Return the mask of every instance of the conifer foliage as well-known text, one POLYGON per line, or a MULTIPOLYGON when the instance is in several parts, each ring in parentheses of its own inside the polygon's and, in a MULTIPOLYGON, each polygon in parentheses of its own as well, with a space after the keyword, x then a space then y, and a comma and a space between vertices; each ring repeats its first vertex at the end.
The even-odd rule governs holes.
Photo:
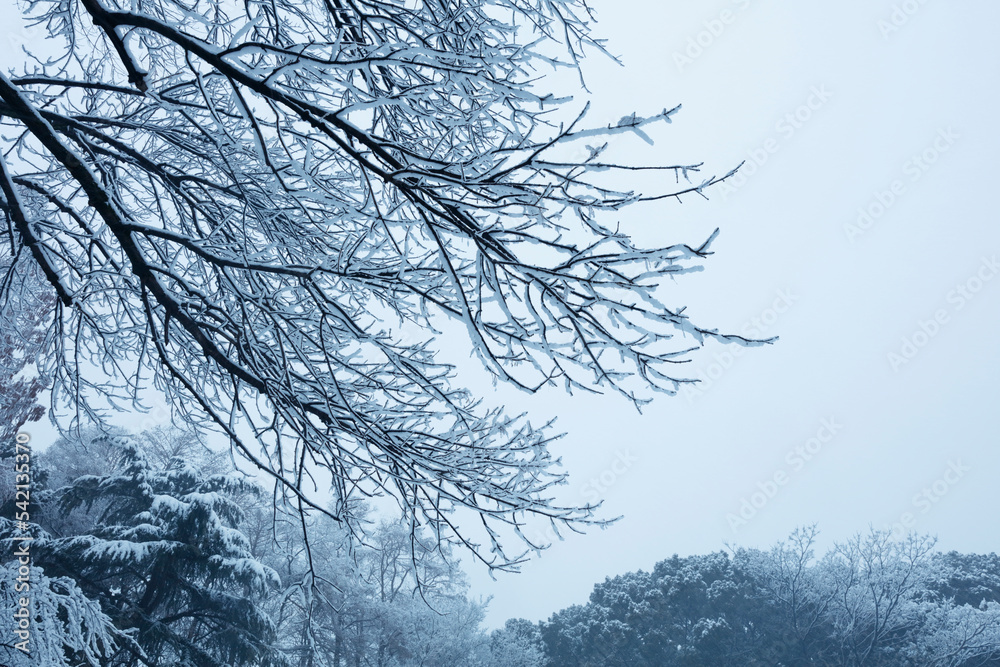
POLYGON ((277 574, 253 557, 246 536, 238 530, 243 518, 238 499, 258 492, 257 488, 233 475, 203 476, 196 467, 176 457, 162 469, 154 469, 134 441, 119 436, 112 446, 122 453, 120 469, 103 475, 83 476, 51 494, 62 515, 80 511, 93 522, 86 533, 60 536, 48 534, 33 547, 38 564, 47 571, 73 579, 88 598, 99 601, 113 624, 135 640, 124 645, 107 664, 209 667, 237 664, 268 664, 275 653, 271 646, 275 633, 271 619, 257 608, 256 602, 279 587, 277 574))
MULTIPOLYGON (((38 459, 38 492, 33 506, 31 592, 34 608, 30 659, 9 641, 0 646, 0 665, 203 667, 241 666, 340 667, 357 665, 458 667, 488 662, 491 649, 481 627, 486 604, 468 598, 468 584, 446 545, 397 521, 379 521, 363 545, 343 526, 321 513, 305 515, 309 531, 273 509, 270 496, 227 462, 183 433, 158 430, 135 435, 90 433, 79 439, 61 439, 38 459)), ((0 591, 5 609, 15 612, 18 561, 4 560, 0 591)), ((0 523, 0 543, 6 548, 24 533, 8 520, 0 523)))
MULTIPOLYGON (((103 612, 99 603, 85 596, 73 579, 68 577, 51 578, 40 568, 34 568, 31 576, 30 589, 17 590, 14 583, 18 580, 19 563, 15 560, 0 564, 0 609, 6 625, 19 622, 20 599, 30 597, 33 603, 30 607, 30 635, 25 635, 23 639, 7 628, 0 644, 0 663, 8 667, 35 667, 42 664, 51 667, 70 667, 105 664, 117 652, 118 646, 129 642, 129 637, 114 626, 112 620, 103 612)), ((7 526, 0 530, 6 533, 7 526)))

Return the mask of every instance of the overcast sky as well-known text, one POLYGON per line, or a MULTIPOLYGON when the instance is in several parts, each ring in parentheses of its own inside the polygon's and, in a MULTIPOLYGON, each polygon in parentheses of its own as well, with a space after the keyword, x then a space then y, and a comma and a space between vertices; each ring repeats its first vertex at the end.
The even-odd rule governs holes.
POLYGON ((712 347, 692 361, 690 373, 706 379, 699 393, 656 400, 641 417, 619 397, 562 396, 554 390, 532 400, 502 392, 502 401, 527 410, 537 422, 555 415, 568 435, 554 446, 574 479, 559 494, 567 501, 605 500, 605 516, 624 515, 615 526, 557 543, 517 575, 502 575, 494 585, 480 568, 471 570, 475 593, 494 596, 488 621, 496 626, 512 615, 537 621, 570 604, 584 603, 596 582, 670 557, 715 551, 728 544, 767 547, 803 524, 818 523, 824 548, 858 531, 902 524, 938 536, 940 549, 973 552, 997 551, 999 486, 1000 244, 994 193, 999 134, 996 123, 1000 5, 983 1, 780 3, 773 0, 683 3, 672 0, 594 0, 599 32, 625 63, 622 69, 592 57, 586 65, 595 122, 615 121, 632 110, 650 113, 681 103, 684 109, 656 137, 654 149, 637 140, 614 144, 617 155, 641 163, 705 162, 705 173, 721 174, 745 159, 744 176, 700 200, 651 205, 623 214, 624 228, 644 240, 699 243, 717 226, 722 230, 703 272, 678 279, 668 305, 685 305, 697 324, 739 333, 749 326, 779 342, 729 358, 725 347, 712 347))
MULTIPOLYGON (((675 0, 593 0, 599 32, 624 62, 623 69, 595 56, 585 64, 595 124, 684 104, 673 124, 655 132, 653 149, 639 140, 620 140, 609 150, 620 159, 649 164, 705 162, 705 174, 722 174, 746 159, 741 176, 702 199, 635 207, 621 216, 623 229, 650 243, 700 243, 717 227, 722 228, 704 272, 685 276, 671 287, 669 306, 682 306, 700 326, 781 339, 772 346, 743 351, 713 346, 692 360, 688 375, 706 379, 697 392, 654 401, 641 416, 619 397, 566 396, 553 389, 533 398, 501 390, 486 397, 543 422, 555 415, 568 435, 553 446, 573 478, 558 494, 568 504, 604 500, 604 517, 623 516, 613 527, 559 541, 541 557, 492 584, 481 567, 469 564, 474 594, 494 596, 488 621, 495 626, 514 615, 537 621, 570 604, 585 602, 595 582, 669 557, 710 552, 730 545, 769 546, 803 524, 818 523, 824 547, 863 529, 903 524, 939 536, 941 549, 989 553, 998 547, 998 379, 1000 375, 1000 233, 991 196, 1000 131, 996 130, 1000 5, 989 2, 861 0, 815 4, 752 0, 682 3, 675 0)), ((165 419, 162 409, 133 426, 137 430, 165 419)), ((38 425, 31 431, 44 441, 48 428, 38 425)), ((12 39, 0 47, 11 59, 12 39)))

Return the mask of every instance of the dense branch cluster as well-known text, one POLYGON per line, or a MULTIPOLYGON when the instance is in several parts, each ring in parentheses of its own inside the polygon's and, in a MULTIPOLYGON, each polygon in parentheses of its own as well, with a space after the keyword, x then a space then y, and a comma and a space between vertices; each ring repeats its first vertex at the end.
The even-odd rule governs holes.
MULTIPOLYGON (((669 119, 676 109, 648 118, 628 116, 609 128, 585 128, 582 116, 561 126, 549 120, 562 102, 533 88, 541 67, 575 64, 586 48, 602 48, 587 32, 588 8, 579 0, 277 0, 237 2, 222 0, 37 0, 27 3, 27 17, 51 36, 19 76, 0 76, 0 122, 4 134, 0 190, 11 247, 19 260, 37 263, 58 294, 56 348, 46 371, 55 381, 54 405, 78 423, 102 418, 101 407, 141 401, 151 375, 186 418, 211 421, 300 508, 320 508, 317 492, 331 482, 338 502, 331 514, 349 522, 350 499, 388 491, 416 524, 430 525, 444 540, 458 537, 450 511, 467 507, 485 518, 489 563, 502 566, 518 560, 500 549, 496 522, 518 525, 527 510, 570 525, 590 521, 592 508, 560 508, 548 500, 549 486, 562 480, 545 445, 552 435, 502 411, 483 409, 469 391, 452 385, 452 368, 440 360, 433 339, 447 320, 463 326, 472 350, 495 376, 531 392, 547 385, 618 391, 640 404, 649 388, 673 393, 685 379, 674 364, 707 339, 756 344, 699 327, 657 299, 659 282, 695 268, 708 245, 641 249, 598 217, 642 198, 600 185, 603 173, 629 168, 601 161, 605 138, 669 119), (582 161, 560 159, 573 146, 591 146, 582 161)), ((690 183, 699 165, 659 166, 687 186, 654 197, 697 193, 726 176, 690 183)))

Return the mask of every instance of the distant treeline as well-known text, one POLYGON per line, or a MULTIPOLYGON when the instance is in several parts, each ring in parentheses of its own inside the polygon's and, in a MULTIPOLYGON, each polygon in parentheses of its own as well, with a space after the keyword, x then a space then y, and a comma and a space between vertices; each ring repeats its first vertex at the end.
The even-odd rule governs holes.
POLYGON ((19 497, 14 461, 0 460, 0 612, 30 629, 30 657, 17 645, 24 639, 10 632, 0 639, 0 666, 133 667, 392 667, 839 666, 1000 667, 1000 557, 936 552, 933 539, 914 535, 898 541, 888 532, 870 531, 815 557, 816 528, 800 529, 769 551, 746 549, 661 561, 652 571, 624 574, 597 584, 587 604, 563 609, 541 624, 515 619, 490 634, 482 627, 486 602, 470 597, 468 585, 449 550, 432 535, 397 522, 373 521, 364 535, 353 535, 341 524, 319 513, 285 514, 277 498, 234 469, 231 461, 202 447, 189 433, 155 430, 136 435, 95 433, 75 439, 62 439, 30 461, 30 505, 19 497))
POLYGON ((676 556, 658 563, 651 572, 638 571, 614 577, 596 585, 588 603, 558 611, 546 622, 509 621, 505 630, 536 643, 550 667, 721 666, 967 667, 1000 665, 1000 556, 935 552, 933 539, 914 535, 895 541, 890 533, 875 530, 835 546, 821 558, 814 557, 815 527, 798 530, 769 551, 746 549, 683 558, 676 556))

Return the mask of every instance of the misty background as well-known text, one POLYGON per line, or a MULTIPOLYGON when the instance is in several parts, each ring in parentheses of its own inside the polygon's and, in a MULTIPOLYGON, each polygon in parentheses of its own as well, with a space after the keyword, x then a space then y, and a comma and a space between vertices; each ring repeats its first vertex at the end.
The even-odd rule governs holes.
MULTIPOLYGON (((742 350, 709 345, 683 370, 704 381, 694 391, 657 399, 639 414, 619 396, 565 395, 553 388, 534 398, 503 389, 493 400, 526 410, 537 422, 554 415, 567 436, 553 445, 572 478, 557 494, 568 502, 604 501, 604 517, 624 517, 609 529, 567 536, 513 575, 499 574, 497 583, 470 562, 473 592, 493 596, 487 621, 496 627, 511 615, 539 621, 567 605, 585 602, 594 584, 612 575, 651 567, 664 557, 711 552, 728 545, 767 548, 802 524, 819 524, 819 552, 869 526, 936 534, 939 549, 989 553, 997 550, 1000 453, 998 446, 1000 339, 1000 232, 992 199, 1000 137, 995 120, 1000 46, 993 35, 1000 8, 990 2, 852 2, 804 6, 765 1, 696 3, 595 1, 596 29, 625 67, 594 55, 584 63, 593 123, 612 124, 631 111, 648 114, 683 104, 673 123, 650 132, 655 147, 631 137, 608 147, 611 154, 645 164, 705 161, 702 175, 722 174, 745 160, 740 175, 700 197, 637 206, 621 215, 622 229, 642 240, 697 244, 721 228, 703 272, 679 277, 667 305, 682 307, 699 326, 780 339, 772 346, 742 350)), ((635 188, 650 193, 658 184, 636 181, 635 188)))

